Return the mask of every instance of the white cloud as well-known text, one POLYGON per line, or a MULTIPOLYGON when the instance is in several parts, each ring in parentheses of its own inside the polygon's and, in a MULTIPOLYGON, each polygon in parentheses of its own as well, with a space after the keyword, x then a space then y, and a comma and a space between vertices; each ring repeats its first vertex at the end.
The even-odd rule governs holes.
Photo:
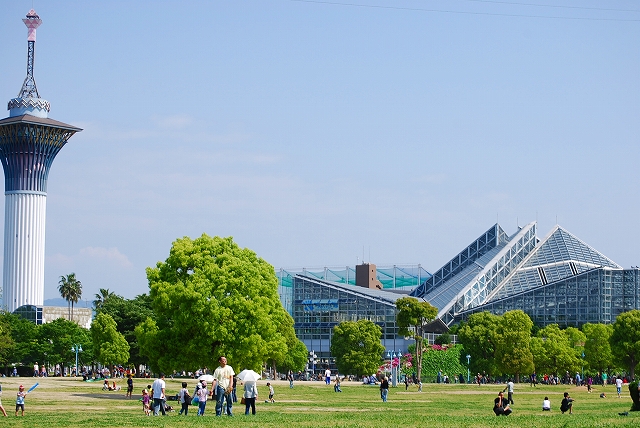
POLYGON ((87 264, 100 265, 108 265, 120 269, 133 267, 133 265, 126 255, 122 254, 117 248, 113 247, 109 248, 99 247, 86 247, 79 250, 79 252, 73 255, 67 255, 58 253, 47 257, 47 265, 58 268, 67 269, 72 269, 76 266, 89 265, 87 264))
POLYGON ((106 262, 114 264, 122 268, 129 268, 134 265, 129 260, 126 255, 122 254, 116 247, 109 248, 97 247, 85 247, 80 250, 78 257, 82 259, 89 259, 94 262, 106 262))
POLYGON ((187 115, 171 115, 173 116, 160 117, 156 117, 155 120, 158 126, 165 129, 174 129, 178 130, 183 129, 193 123, 193 118, 187 115))

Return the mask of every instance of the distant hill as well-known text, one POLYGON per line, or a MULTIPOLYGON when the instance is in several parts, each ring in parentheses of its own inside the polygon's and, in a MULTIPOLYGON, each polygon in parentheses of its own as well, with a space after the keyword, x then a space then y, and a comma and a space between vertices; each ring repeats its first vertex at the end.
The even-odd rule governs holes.
MULTIPOLYGON (((67 307, 69 303, 65 299, 61 298, 57 298, 53 299, 48 299, 44 300, 44 306, 67 307)), ((74 304, 74 308, 78 307, 79 308, 92 308, 93 306, 92 301, 85 300, 81 300, 74 304)))

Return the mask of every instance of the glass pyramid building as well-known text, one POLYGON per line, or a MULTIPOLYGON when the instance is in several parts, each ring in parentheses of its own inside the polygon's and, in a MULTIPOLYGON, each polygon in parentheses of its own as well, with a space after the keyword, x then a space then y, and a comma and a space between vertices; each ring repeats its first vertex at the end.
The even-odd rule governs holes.
POLYGON ((542 240, 537 239, 535 222, 521 228, 509 237, 497 223, 413 291, 410 295, 426 300, 439 309, 438 317, 449 326, 476 312, 485 311, 498 314, 517 309, 524 310, 537 325, 558 324, 562 326, 579 326, 585 323, 612 323, 621 312, 633 309, 640 309, 640 268, 624 269, 558 225, 542 240))

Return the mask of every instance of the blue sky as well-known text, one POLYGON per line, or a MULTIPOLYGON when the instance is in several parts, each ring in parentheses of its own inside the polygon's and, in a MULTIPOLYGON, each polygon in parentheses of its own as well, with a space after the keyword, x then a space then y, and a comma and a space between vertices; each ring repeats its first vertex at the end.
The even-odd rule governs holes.
POLYGON ((172 241, 182 236, 230 236, 278 268, 345 266, 366 260, 379 265, 419 263, 433 272, 497 221, 511 234, 520 225, 537 220, 541 238, 557 223, 624 267, 640 264, 638 141, 640 133, 640 7, 635 1, 583 1, 357 0, 341 2, 273 0, 247 1, 14 1, 4 4, 1 16, 0 98, 6 102, 17 95, 25 75, 27 30, 21 21, 32 6, 44 21, 37 34, 35 72, 39 93, 53 105, 49 117, 83 128, 57 156, 48 179, 45 298, 56 298, 58 277, 75 272, 84 285, 84 298, 91 300, 100 287, 130 298, 148 291, 145 268, 167 258, 172 241))

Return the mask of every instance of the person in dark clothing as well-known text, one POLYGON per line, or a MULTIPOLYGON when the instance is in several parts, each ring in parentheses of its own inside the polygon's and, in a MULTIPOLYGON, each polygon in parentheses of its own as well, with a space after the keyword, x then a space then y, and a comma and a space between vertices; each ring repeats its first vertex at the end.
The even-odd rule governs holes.
POLYGON ((383 402, 387 402, 387 398, 389 389, 389 385, 388 378, 385 376, 381 382, 380 385, 380 389, 381 397, 383 402))
POLYGON ((575 400, 570 397, 568 392, 564 392, 564 397, 561 403, 560 409, 563 414, 569 410, 569 414, 572 414, 572 402, 575 400))
POLYGON ((497 417, 501 415, 506 416, 512 413, 507 399, 505 399, 502 391, 500 391, 498 395, 494 401, 494 406, 493 410, 497 417))

